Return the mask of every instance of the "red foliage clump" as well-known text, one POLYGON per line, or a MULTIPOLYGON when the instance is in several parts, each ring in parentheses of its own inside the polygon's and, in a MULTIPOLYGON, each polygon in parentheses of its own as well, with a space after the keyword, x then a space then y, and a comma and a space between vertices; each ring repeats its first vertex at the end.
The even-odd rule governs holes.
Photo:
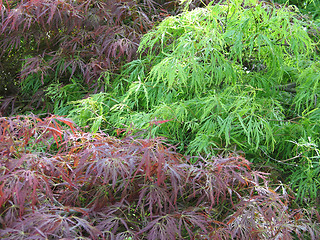
POLYGON ((290 210, 289 205, 290 199, 284 190, 281 195, 268 187, 265 174, 250 170, 248 161, 241 156, 235 155, 224 157, 192 158, 194 165, 190 163, 190 157, 178 154, 173 147, 164 143, 163 139, 137 139, 130 137, 121 140, 107 136, 102 133, 93 135, 81 131, 75 127, 71 121, 62 117, 53 116, 42 119, 35 116, 20 116, 12 118, 0 118, 0 239, 131 239, 215 239, 289 239, 310 237, 316 240, 318 236, 317 224, 312 222, 314 217, 300 209, 290 210))
POLYGON ((86 81, 91 83, 99 77, 101 72, 110 69, 117 69, 123 60, 130 61, 135 54, 141 35, 150 29, 153 25, 151 18, 154 14, 158 21, 161 17, 156 10, 157 3, 153 1, 145 1, 141 4, 134 1, 103 0, 99 1, 80 1, 68 0, 64 1, 47 0, 0 1, 0 46, 4 53, 15 51, 16 57, 27 58, 25 64, 21 70, 22 78, 34 73, 40 73, 43 77, 53 72, 60 77, 66 74, 70 77, 75 73, 81 73, 86 81), (18 50, 23 51, 20 56, 18 50))
POLYGON ((141 37, 157 23, 166 17, 173 8, 171 5, 179 2, 175 0, 171 3, 166 1, 160 1, 146 0, 142 1, 128 0, 23 0, 19 1, 7 0, 0 0, 0 94, 6 98, 0 99, 0 116, 19 112, 19 108, 39 109, 42 105, 43 109, 49 106, 45 96, 47 85, 58 82, 65 86, 75 79, 84 86, 85 91, 104 91, 107 84, 101 84, 100 74, 107 72, 116 75, 124 64, 134 59, 141 37), (23 86, 33 86, 23 90, 23 86), (30 102, 28 106, 24 106, 26 102, 30 102))

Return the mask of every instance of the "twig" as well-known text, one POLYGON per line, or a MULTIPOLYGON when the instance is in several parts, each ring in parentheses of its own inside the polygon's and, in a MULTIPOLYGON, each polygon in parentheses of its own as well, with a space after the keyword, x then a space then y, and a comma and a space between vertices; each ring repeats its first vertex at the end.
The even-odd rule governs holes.
POLYGON ((301 153, 298 153, 300 154, 296 156, 285 160, 281 160, 283 161, 273 158, 267 154, 264 150, 259 147, 259 148, 266 156, 272 160, 277 162, 280 163, 292 166, 299 167, 297 166, 299 165, 295 164, 286 163, 287 161, 295 159, 301 157, 301 153))
POLYGON ((291 83, 283 85, 276 86, 275 89, 282 91, 293 92, 291 93, 296 93, 296 89, 293 89, 298 85, 294 82, 292 83, 291 83))

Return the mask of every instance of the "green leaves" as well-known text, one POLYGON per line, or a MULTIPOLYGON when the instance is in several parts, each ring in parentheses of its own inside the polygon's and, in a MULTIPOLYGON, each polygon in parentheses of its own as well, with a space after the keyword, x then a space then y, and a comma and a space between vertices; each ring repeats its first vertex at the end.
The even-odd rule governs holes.
MULTIPOLYGON (((286 66, 290 60, 298 57, 303 53, 307 58, 312 48, 312 42, 302 24, 293 18, 295 14, 284 8, 273 11, 270 6, 265 7, 261 4, 257 6, 249 5, 242 7, 230 2, 228 6, 219 4, 185 13, 180 16, 165 19, 156 29, 145 35, 141 42, 139 49, 141 51, 148 49, 152 61, 152 56, 158 53, 162 56, 162 60, 154 65, 150 70, 150 79, 157 83, 162 80, 170 87, 187 88, 201 94, 201 90, 222 84, 236 84, 242 81, 239 76, 243 74, 243 70, 254 71, 264 70, 265 74, 270 77, 286 66), (229 12, 225 13, 228 7, 229 12)), ((281 72, 276 77, 281 78, 281 72)))
POLYGON ((175 119, 164 127, 153 129, 154 134, 165 136, 174 142, 178 142, 184 146, 192 143, 187 152, 210 152, 211 146, 226 147, 236 145, 243 149, 259 150, 259 146, 266 146, 271 153, 281 137, 274 134, 285 125, 288 118, 287 111, 288 104, 295 104, 295 108, 303 108, 307 102, 313 103, 310 97, 310 85, 315 96, 317 87, 311 75, 316 66, 303 70, 305 66, 312 63, 312 41, 305 30, 304 24, 295 18, 295 13, 285 8, 274 9, 271 5, 263 4, 253 5, 251 1, 234 1, 221 4, 212 4, 205 8, 199 8, 164 20, 155 29, 144 35, 139 47, 140 53, 147 52, 146 56, 127 65, 121 77, 112 84, 113 96, 120 105, 108 106, 109 110, 103 110, 100 115, 115 128, 134 125, 145 128, 152 119, 175 119), (280 86, 291 83, 297 84, 295 96, 283 94, 286 89, 280 86), (196 146, 197 139, 204 139, 203 135, 208 135, 209 143, 196 146), (310 83, 301 80, 310 75, 310 83), (112 112, 111 107, 121 111, 112 112))
MULTIPOLYGON (((154 89, 164 85, 169 95, 173 90, 179 97, 167 99, 163 97, 164 92, 152 96, 156 105, 160 106, 163 101, 171 109, 181 109, 182 105, 187 107, 187 117, 180 119, 176 110, 171 111, 171 116, 184 125, 195 117, 199 122, 198 127, 183 126, 183 129, 188 129, 195 134, 196 139, 205 133, 216 139, 214 145, 221 141, 225 143, 224 147, 234 143, 238 145, 256 149, 261 145, 266 145, 271 152, 277 140, 274 135, 277 128, 284 124, 286 118, 283 106, 285 100, 277 97, 283 89, 275 87, 280 84, 285 84, 300 80, 294 77, 287 78, 287 69, 294 68, 295 74, 290 76, 299 76, 303 79, 304 66, 312 57, 312 41, 305 30, 304 24, 295 18, 295 13, 285 8, 274 9, 271 5, 263 4, 253 5, 248 1, 241 5, 239 0, 228 3, 212 5, 165 19, 157 28, 144 36, 139 47, 140 52, 148 50, 148 57, 144 59, 150 62, 150 71, 144 73, 144 82, 152 84, 154 89)), ((296 107, 300 106, 310 92, 310 87, 299 86, 297 96, 296 107), (308 89, 304 95, 299 89, 308 89)), ((167 116, 166 108, 161 112, 158 107, 155 114, 159 117, 167 116)), ((149 98, 151 90, 145 96, 149 98)), ((193 144, 192 150, 197 151, 193 144)), ((182 129, 175 129, 176 133, 182 129)), ((132 73, 130 79, 134 78, 132 73)), ((310 81, 315 84, 314 80, 310 81)))
POLYGON ((177 16, 167 18, 142 38, 139 48, 140 58, 127 64, 119 78, 112 82, 108 94, 113 100, 106 98, 98 98, 94 95, 87 99, 78 102, 72 116, 83 119, 82 124, 92 124, 94 132, 101 126, 110 133, 141 131, 146 136, 165 136, 170 143, 178 144, 179 151, 195 154, 209 154, 240 149, 245 153, 262 162, 274 161, 287 176, 294 170, 290 167, 297 164, 294 160, 288 164, 281 161, 297 157, 293 151, 294 142, 310 136, 318 140, 320 128, 320 117, 318 100, 319 94, 319 56, 316 50, 316 35, 310 35, 310 29, 315 29, 314 25, 289 8, 264 2, 234 0, 217 4, 211 3, 206 7, 184 12, 177 16), (95 99, 102 110, 98 111, 93 106, 85 107, 84 103, 95 99), (150 123, 155 120, 165 122, 157 126, 150 123))
POLYGON ((313 142, 311 138, 305 139, 301 138, 298 142, 294 142, 296 146, 295 149, 299 156, 298 161, 298 165, 296 166, 296 170, 290 177, 291 182, 292 186, 296 191, 300 201, 307 203, 312 204, 317 197, 320 186, 320 156, 319 149, 318 145, 313 142))
POLYGON ((301 113, 318 107, 317 99, 320 95, 320 64, 317 62, 313 63, 310 63, 310 66, 307 66, 305 70, 301 73, 297 81, 299 85, 297 89, 297 93, 295 97, 296 108, 297 112, 301 113))

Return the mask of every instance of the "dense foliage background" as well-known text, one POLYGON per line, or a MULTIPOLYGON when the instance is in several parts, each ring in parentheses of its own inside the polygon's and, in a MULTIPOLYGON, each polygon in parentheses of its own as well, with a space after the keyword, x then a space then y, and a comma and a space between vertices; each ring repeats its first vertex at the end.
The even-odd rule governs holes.
POLYGON ((145 1, 128 0, 74 1, 38 0, 0 1, 0 93, 0 125, 0 161, 2 174, 0 178, 0 237, 7 239, 83 238, 92 239, 262 239, 296 239, 319 239, 320 168, 319 153, 320 114, 319 106, 320 82, 320 2, 316 0, 280 2, 249 0, 207 1, 145 1))

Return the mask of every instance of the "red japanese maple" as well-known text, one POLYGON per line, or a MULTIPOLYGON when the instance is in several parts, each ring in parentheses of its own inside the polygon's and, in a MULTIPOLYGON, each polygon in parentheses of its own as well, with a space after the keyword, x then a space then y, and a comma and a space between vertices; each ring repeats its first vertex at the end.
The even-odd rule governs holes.
POLYGON ((95 239, 179 239, 262 239, 268 238, 293 239, 296 235, 302 239, 308 236, 316 240, 318 236, 317 224, 313 222, 313 216, 300 209, 290 210, 290 196, 283 190, 280 196, 277 189, 273 190, 268 186, 266 174, 250 170, 248 161, 239 155, 233 154, 226 157, 192 157, 193 164, 188 163, 191 157, 178 154, 173 146, 167 145, 161 138, 151 139, 136 139, 130 136, 122 140, 107 136, 102 133, 93 135, 78 130, 70 120, 57 116, 42 118, 35 116, 19 116, 10 118, 0 118, 0 167, 1 171, 0 182, 0 238, 5 239, 73 239, 78 238, 95 239))

